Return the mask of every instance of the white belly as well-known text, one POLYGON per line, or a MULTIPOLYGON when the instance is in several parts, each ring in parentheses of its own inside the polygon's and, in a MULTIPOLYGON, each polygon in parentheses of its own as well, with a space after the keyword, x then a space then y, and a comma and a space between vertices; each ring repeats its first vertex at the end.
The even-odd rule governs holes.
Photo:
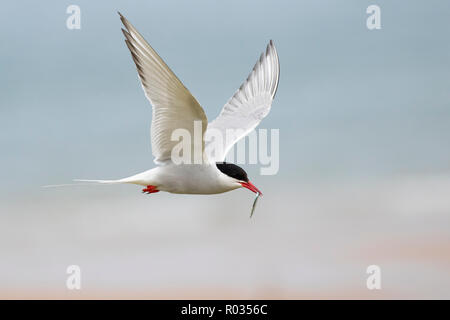
POLYGON ((242 187, 236 181, 220 172, 215 165, 206 164, 198 165, 182 165, 167 164, 147 171, 127 179, 129 183, 134 183, 142 185, 151 185, 156 186, 158 190, 172 193, 187 194, 215 194, 230 191, 242 187))

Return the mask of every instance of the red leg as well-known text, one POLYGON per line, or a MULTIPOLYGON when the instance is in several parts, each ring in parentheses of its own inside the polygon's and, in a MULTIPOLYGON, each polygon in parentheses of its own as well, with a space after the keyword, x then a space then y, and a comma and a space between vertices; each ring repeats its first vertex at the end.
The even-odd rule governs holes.
POLYGON ((148 185, 150 186, 148 186, 141 191, 144 193, 145 193, 149 194, 159 192, 159 190, 155 189, 158 187, 154 186, 148 185))

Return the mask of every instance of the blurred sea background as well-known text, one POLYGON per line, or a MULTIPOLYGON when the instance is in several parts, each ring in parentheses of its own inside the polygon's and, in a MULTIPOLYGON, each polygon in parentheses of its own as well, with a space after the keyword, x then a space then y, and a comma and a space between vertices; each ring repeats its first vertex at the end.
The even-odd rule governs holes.
POLYGON ((336 0, 306 1, 109 1, 75 1, 21 1, 1 3, 0 38, 0 147, 1 151, 0 214, 0 298, 289 298, 450 298, 450 82, 449 1, 340 1, 336 0), (202 105, 211 121, 247 76, 269 39, 273 39, 280 57, 281 75, 278 91, 270 114, 259 127, 280 129, 280 170, 276 176, 260 176, 260 165, 243 165, 254 183, 264 192, 253 218, 248 219, 254 195, 245 189, 212 196, 175 195, 164 193, 142 195, 138 186, 81 186, 49 189, 42 185, 70 183, 73 178, 121 178, 153 167, 149 133, 152 110, 142 91, 132 59, 125 45, 117 10, 127 17, 163 58, 202 105), (71 291, 66 288, 66 267, 79 264, 82 271, 82 289, 71 291), (369 31, 366 26, 366 8, 372 4, 380 5, 382 30, 369 31), (66 29, 66 8, 73 3, 81 7, 81 30, 66 29), (367 267, 374 264, 381 267, 381 290, 366 289, 367 267))

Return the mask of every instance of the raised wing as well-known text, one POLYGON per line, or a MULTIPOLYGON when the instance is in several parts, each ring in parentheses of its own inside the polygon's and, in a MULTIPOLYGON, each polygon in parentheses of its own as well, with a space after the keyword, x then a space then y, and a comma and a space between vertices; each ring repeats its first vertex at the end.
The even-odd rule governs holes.
MULTIPOLYGON (((189 131, 192 137, 194 137, 194 121, 201 121, 202 147, 203 151, 203 138, 207 125, 207 119, 204 111, 197 101, 166 64, 156 52, 131 24, 128 20, 119 13, 122 22, 127 30, 122 29, 126 39, 125 41, 130 51, 135 64, 146 96, 152 105, 151 141, 152 145, 152 153, 155 158, 155 163, 160 164, 171 159, 171 153, 173 148, 179 141, 171 141, 172 132, 176 129, 185 129, 189 131)), ((192 145, 195 140, 192 138, 192 145)))
POLYGON ((206 145, 206 152, 210 161, 222 162, 228 152, 238 140, 244 137, 254 129, 269 112, 277 89, 280 71, 278 55, 272 40, 271 40, 257 62, 246 80, 231 98, 226 103, 218 117, 209 124, 205 135, 206 145))

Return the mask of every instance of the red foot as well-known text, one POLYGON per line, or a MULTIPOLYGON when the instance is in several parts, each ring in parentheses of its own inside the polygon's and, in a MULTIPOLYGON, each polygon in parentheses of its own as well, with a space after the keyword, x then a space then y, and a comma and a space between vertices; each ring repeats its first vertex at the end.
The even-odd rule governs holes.
POLYGON ((147 186, 144 190, 143 188, 142 192, 145 193, 149 194, 159 192, 159 190, 155 189, 158 187, 154 186, 148 185, 150 186, 147 186))

